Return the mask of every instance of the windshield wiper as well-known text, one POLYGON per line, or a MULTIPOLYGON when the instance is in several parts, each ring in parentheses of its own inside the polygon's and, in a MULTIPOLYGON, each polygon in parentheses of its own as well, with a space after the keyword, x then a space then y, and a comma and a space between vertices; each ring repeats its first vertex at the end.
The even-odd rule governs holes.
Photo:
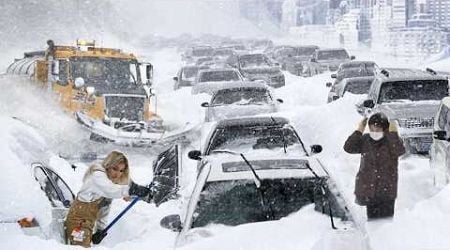
MULTIPOLYGON (((284 125, 282 129, 282 133, 283 145, 284 153, 287 154, 287 146, 285 138, 284 129, 284 125)), ((271 116, 272 117, 270 117, 273 123, 276 123, 275 119, 271 116)))
POLYGON ((250 169, 252 173, 254 178, 253 178, 256 188, 258 191, 260 198, 261 204, 263 209, 266 213, 266 219, 270 220, 274 220, 275 219, 274 212, 269 201, 267 207, 266 205, 265 192, 265 188, 261 188, 262 184, 262 182, 251 163, 247 160, 243 153, 238 153, 233 151, 227 150, 214 150, 210 152, 219 153, 226 153, 234 155, 239 155, 250 169))

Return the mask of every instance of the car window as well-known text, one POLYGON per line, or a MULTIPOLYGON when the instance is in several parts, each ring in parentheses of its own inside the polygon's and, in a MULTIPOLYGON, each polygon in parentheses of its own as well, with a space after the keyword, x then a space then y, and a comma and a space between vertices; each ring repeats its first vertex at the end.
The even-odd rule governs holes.
POLYGON ((213 150, 232 150, 243 153, 256 150, 265 150, 280 151, 281 154, 286 148, 286 152, 293 152, 306 154, 300 140, 294 130, 289 126, 283 126, 279 125, 275 126, 243 126, 235 125, 217 129, 213 134, 207 154, 213 150))
POLYGON ((189 80, 190 80, 194 79, 198 71, 198 68, 194 67, 190 68, 184 68, 182 74, 182 79, 189 80))
POLYGON ((60 176, 50 169, 42 165, 37 163, 34 167, 33 173, 36 180, 40 184, 41 188, 45 193, 50 201, 53 207, 58 207, 62 206, 68 208, 74 199, 75 197, 71 190, 68 186, 60 176))
POLYGON ((263 55, 244 55, 239 58, 239 63, 241 68, 261 67, 266 67, 271 66, 271 64, 268 58, 263 55))
POLYGON ((241 80, 237 72, 235 71, 206 71, 208 72, 203 72, 201 73, 199 78, 199 82, 208 82, 227 81, 237 81, 241 80))
POLYGON ((383 84, 381 88, 380 93, 379 103, 387 102, 404 101, 436 100, 440 100, 449 94, 448 87, 448 80, 417 80, 415 81, 403 81, 387 82, 383 84))
POLYGON ((348 82, 345 87, 344 92, 349 92, 355 94, 367 94, 371 85, 372 81, 371 80, 367 80, 365 81, 356 81, 348 82))
POLYGON ((297 211, 304 206, 313 203, 315 199, 315 180, 312 178, 299 179, 291 178, 287 179, 262 180, 262 185, 265 189, 264 195, 266 206, 262 206, 260 196, 253 180, 244 180, 222 181, 212 182, 206 183, 201 194, 193 215, 193 222, 192 227, 201 227, 210 224, 238 225, 241 224, 269 220, 268 213, 272 213, 273 219, 279 219, 297 211), (270 202, 270 211, 267 207, 270 202))
POLYGON ((242 105, 249 104, 267 104, 270 100, 270 96, 267 90, 263 89, 251 88, 237 88, 235 89, 231 89, 219 90, 213 98, 212 105, 223 105, 238 104, 242 105))
POLYGON ((295 53, 296 56, 309 56, 313 55, 316 49, 317 48, 311 47, 300 47, 295 49, 296 52, 295 53))
POLYGON ((196 57, 200 57, 211 56, 213 54, 214 50, 215 49, 208 47, 204 47, 206 48, 194 48, 192 51, 192 55, 196 57))
POLYGON ((348 59, 349 57, 348 53, 344 50, 328 50, 326 51, 318 51, 318 54, 317 59, 320 60, 326 60, 343 59, 348 59))

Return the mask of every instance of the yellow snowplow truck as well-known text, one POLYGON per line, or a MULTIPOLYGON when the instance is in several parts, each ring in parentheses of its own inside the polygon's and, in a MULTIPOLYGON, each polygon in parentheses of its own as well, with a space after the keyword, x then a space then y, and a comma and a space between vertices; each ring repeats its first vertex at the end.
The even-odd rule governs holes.
POLYGON ((126 53, 118 49, 95 47, 95 42, 85 42, 77 39, 76 46, 56 46, 52 40, 47 40, 48 46, 47 50, 25 53, 23 59, 17 59, 7 68, 7 73, 14 74, 28 75, 34 82, 57 94, 61 105, 64 109, 75 114, 77 120, 92 131, 90 139, 100 141, 110 141, 128 145, 142 145, 151 144, 161 138, 164 131, 161 118, 151 108, 150 99, 154 99, 151 90, 153 68, 150 63, 139 62, 133 54, 126 53))

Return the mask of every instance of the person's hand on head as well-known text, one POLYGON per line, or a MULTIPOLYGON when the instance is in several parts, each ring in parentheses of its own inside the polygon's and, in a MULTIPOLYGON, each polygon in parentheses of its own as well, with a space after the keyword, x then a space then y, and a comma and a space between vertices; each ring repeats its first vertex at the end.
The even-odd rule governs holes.
POLYGON ((361 131, 359 132, 363 133, 367 124, 367 122, 368 118, 366 117, 365 117, 358 123, 357 130, 357 131, 361 131))

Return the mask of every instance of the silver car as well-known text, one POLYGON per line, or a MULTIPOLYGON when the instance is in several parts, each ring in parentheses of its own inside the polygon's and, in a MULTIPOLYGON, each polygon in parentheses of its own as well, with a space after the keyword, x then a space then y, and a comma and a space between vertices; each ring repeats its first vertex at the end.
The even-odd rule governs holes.
POLYGON ((270 90, 265 84, 256 82, 237 82, 233 83, 227 84, 220 89, 214 92, 210 102, 202 103, 202 107, 206 107, 205 114, 205 122, 209 122, 229 118, 233 118, 243 116, 249 116, 268 113, 273 113, 278 111, 278 103, 284 102, 280 99, 274 100, 273 95, 270 90))
MULTIPOLYGON (((206 139, 203 153, 198 150, 190 151, 188 155, 192 159, 198 161, 199 165, 195 186, 189 200, 181 214, 175 214, 164 217, 160 222, 163 227, 179 232, 175 245, 180 246, 185 245, 194 239, 210 236, 215 233, 211 229, 211 224, 234 226, 250 223, 256 223, 280 219, 299 210, 308 204, 312 204, 317 213, 324 213, 330 216, 331 226, 336 229, 333 218, 338 217, 342 220, 336 220, 338 231, 330 230, 330 224, 322 226, 324 231, 334 231, 338 235, 344 233, 355 233, 355 226, 342 198, 338 193, 337 188, 329 176, 325 168, 313 154, 321 152, 321 148, 318 144, 311 147, 311 151, 307 150, 294 128, 289 123, 286 119, 279 117, 255 117, 251 118, 226 120, 218 122, 212 134, 206 139)), ((347 235, 351 238, 358 235, 347 235)))
POLYGON ((435 117, 436 122, 434 123, 433 132, 433 142, 430 149, 430 166, 433 171, 434 175, 434 184, 439 187, 443 187, 450 182, 450 143, 449 139, 450 135, 450 97, 444 97, 441 102, 435 117))
POLYGON ((433 71, 425 71, 413 69, 382 69, 375 77, 368 94, 368 99, 363 102, 358 111, 363 114, 368 110, 383 112, 389 117, 390 121, 398 123, 399 133, 403 139, 407 147, 408 152, 413 153, 428 153, 432 142, 432 132, 435 116, 441 99, 449 95, 449 84, 446 76, 440 75, 433 71))

